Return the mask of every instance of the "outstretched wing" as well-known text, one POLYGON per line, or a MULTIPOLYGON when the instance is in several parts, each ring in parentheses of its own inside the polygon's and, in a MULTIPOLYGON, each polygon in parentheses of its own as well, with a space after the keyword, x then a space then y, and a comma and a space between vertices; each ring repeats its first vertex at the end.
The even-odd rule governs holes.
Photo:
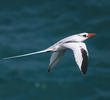
POLYGON ((69 49, 72 49, 75 57, 75 60, 80 69, 83 74, 85 74, 87 72, 88 62, 88 53, 85 43, 67 43, 63 44, 63 46, 69 49))
POLYGON ((62 50, 60 51, 59 51, 52 53, 50 60, 49 69, 48 67, 48 72, 50 72, 55 66, 61 58, 63 55, 65 51, 66 50, 62 50))

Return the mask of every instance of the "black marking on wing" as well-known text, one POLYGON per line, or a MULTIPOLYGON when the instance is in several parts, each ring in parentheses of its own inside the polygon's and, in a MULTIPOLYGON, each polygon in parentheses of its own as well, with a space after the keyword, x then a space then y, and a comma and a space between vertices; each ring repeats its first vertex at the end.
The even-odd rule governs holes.
POLYGON ((70 43, 77 42, 79 41, 71 41, 73 40, 64 42, 65 43, 70 43))
POLYGON ((82 47, 81 49, 82 57, 83 59, 81 67, 81 70, 83 74, 86 74, 88 65, 88 58, 86 50, 85 51, 82 47))

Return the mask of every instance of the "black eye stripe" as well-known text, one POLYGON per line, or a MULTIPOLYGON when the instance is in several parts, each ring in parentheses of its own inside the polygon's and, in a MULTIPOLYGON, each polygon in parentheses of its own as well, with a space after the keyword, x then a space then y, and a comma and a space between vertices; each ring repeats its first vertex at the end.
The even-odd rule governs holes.
POLYGON ((86 37, 86 35, 83 35, 83 37, 86 37))

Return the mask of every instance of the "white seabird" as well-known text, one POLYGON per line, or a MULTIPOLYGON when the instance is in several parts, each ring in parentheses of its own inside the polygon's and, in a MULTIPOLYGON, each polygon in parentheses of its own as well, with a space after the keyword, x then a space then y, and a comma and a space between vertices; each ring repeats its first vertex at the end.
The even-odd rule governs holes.
POLYGON ((70 36, 63 39, 59 41, 53 45, 48 48, 44 50, 31 53, 21 55, 15 56, 4 58, 2 60, 17 58, 27 56, 36 54, 40 53, 49 52, 53 52, 50 59, 50 63, 49 65, 48 72, 50 72, 58 62, 61 58, 67 49, 71 49, 73 51, 75 58, 75 60, 77 64, 79 67, 80 71, 84 74, 87 72, 88 62, 88 52, 85 44, 84 41, 90 37, 94 36, 95 35, 97 34, 93 33, 89 34, 85 32, 86 33, 82 33, 70 36))

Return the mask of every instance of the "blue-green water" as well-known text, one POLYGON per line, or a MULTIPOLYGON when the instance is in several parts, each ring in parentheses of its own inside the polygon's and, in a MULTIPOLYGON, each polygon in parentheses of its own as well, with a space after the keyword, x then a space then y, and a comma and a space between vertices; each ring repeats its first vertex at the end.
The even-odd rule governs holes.
POLYGON ((51 54, 47 53, 25 57, 17 59, 9 60, 0 62, 0 100, 110 100, 110 41, 110 1, 108 0, 48 0, 39 0, 41 1, 35 0, 5 0, 0 2, 0 58, 12 56, 41 50, 46 48, 53 44, 59 40, 70 35, 82 32, 90 32, 98 34, 95 37, 91 38, 86 41, 89 53, 89 64, 87 73, 85 76, 80 73, 79 69, 76 64, 71 50, 67 52, 61 60, 56 66, 50 73, 47 72, 48 68, 49 60, 51 54))

